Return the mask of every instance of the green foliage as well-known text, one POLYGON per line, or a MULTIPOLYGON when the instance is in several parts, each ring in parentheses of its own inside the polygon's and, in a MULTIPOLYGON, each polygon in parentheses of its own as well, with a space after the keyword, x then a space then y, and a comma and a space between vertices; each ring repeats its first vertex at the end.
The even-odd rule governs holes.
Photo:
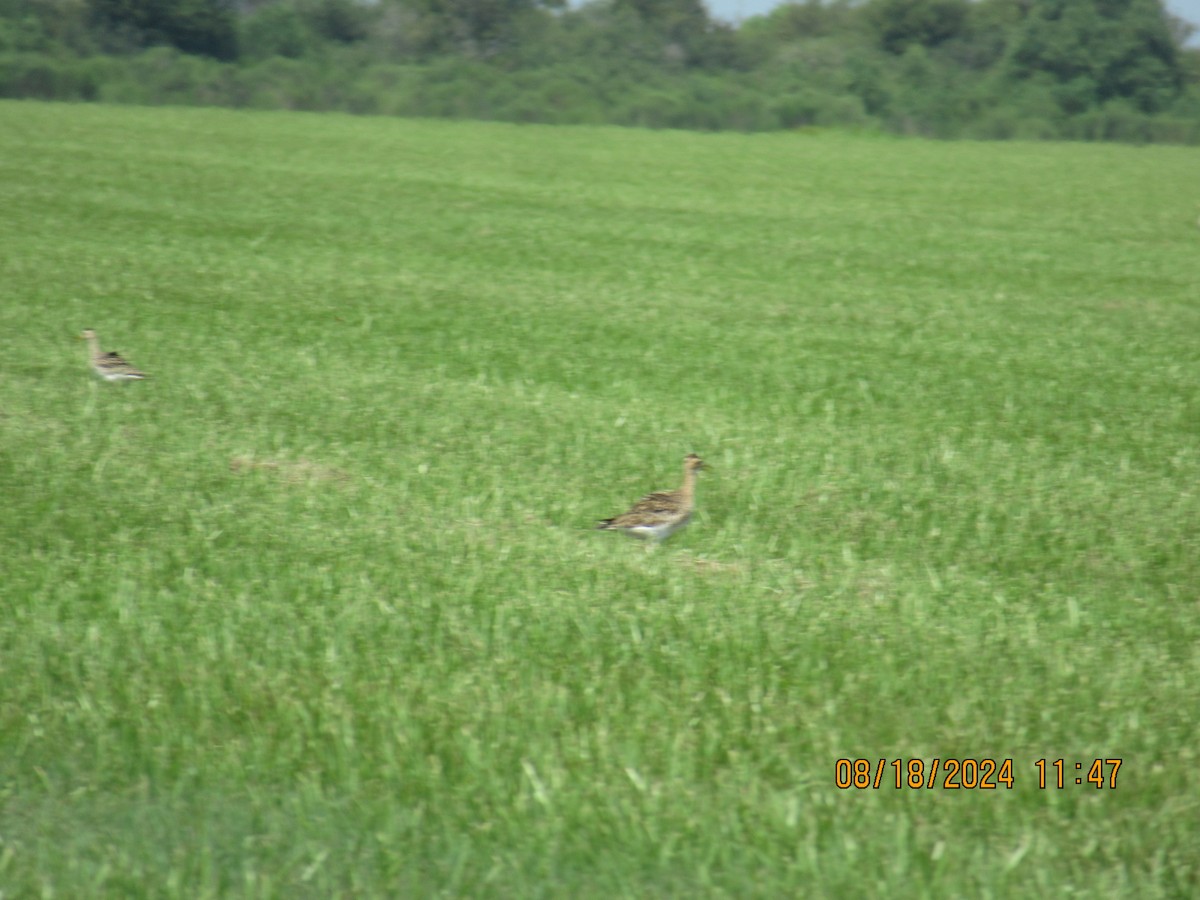
POLYGON ((987 72, 1003 60, 1012 36, 1023 19, 1027 8, 1024 0, 981 0, 969 4, 965 21, 957 34, 941 43, 937 52, 968 72, 987 72))
POLYGON ((596 3, 563 14, 561 18, 566 54, 578 62, 581 58, 605 76, 620 78, 633 67, 642 70, 647 68, 662 69, 663 47, 661 40, 645 24, 631 7, 596 3))
POLYGON ((0 19, 0 53, 41 53, 51 49, 52 42, 38 18, 31 15, 0 19))
POLYGON ((316 48, 317 36, 306 18, 296 6, 283 3, 268 3, 258 8, 244 18, 241 30, 241 49, 244 56, 250 59, 261 59, 274 56, 296 59, 311 53, 316 48))
POLYGON ((60 59, 37 53, 0 53, 0 97, 89 101, 99 99, 101 80, 95 67, 82 59, 60 59))
POLYGON ((95 52, 97 41, 90 22, 84 0, 8 0, 0 5, 0 52, 35 52, 53 56, 72 54, 85 55, 95 52))
POLYGON ((1018 79, 1047 75, 1055 85, 1055 97, 1067 113, 1079 113, 1119 97, 1131 101, 1140 111, 1155 112, 1165 108, 1178 96, 1182 82, 1182 70, 1164 11, 1158 0, 1034 0, 1015 40, 1008 67, 1018 79))
POLYGON ((474 58, 491 58, 511 47, 514 36, 513 27, 525 13, 539 7, 539 0, 412 0, 411 6, 419 20, 418 31, 423 38, 418 50, 423 56, 453 54, 459 54, 474 58))
POLYGON ((357 0, 307 0, 301 8, 303 15, 310 23, 316 34, 323 40, 344 44, 352 44, 366 39, 370 32, 372 9, 357 0))
POLYGON ((186 53, 199 54, 220 59, 233 59, 237 53, 237 39, 234 0, 85 0, 92 18, 100 27, 113 34, 131 41, 138 46, 166 43, 186 53))
POLYGON ((1200 85, 1200 48, 1190 47, 1181 51, 1180 58, 1181 70, 1185 83, 1191 86, 1200 85))
POLYGON ((845 34, 853 31, 857 26, 857 13, 848 0, 838 0, 832 3, 826 3, 821 0, 806 0, 802 3, 785 3, 778 6, 764 16, 751 18, 745 26, 749 32, 761 31, 776 41, 783 41, 845 34))
POLYGON ((475 117, 519 122, 628 124, 671 128, 773 130, 825 124, 945 137, 986 135, 1111 140, 1190 140, 1200 96, 1200 53, 1177 46, 1188 30, 1152 0, 1027 3, 1023 0, 889 0, 786 3, 735 28, 713 20, 697 0, 597 0, 572 7, 552 0, 271 0, 234 6, 231 0, 0 0, 0 87, 8 96, 283 108, 393 115, 475 117), (238 56, 217 67, 183 58, 204 39, 209 27, 209 56, 238 56), (223 38, 211 30, 221 23, 237 27, 223 38))
POLYGON ((880 46, 891 53, 902 54, 912 46, 934 47, 963 33, 970 11, 970 3, 966 0, 870 0, 864 9, 867 20, 876 33, 880 46))
MULTIPOLYGON (((1200 320, 1193 148, 885 140, 828 132, 740 135, 0 102, 0 267, 5 368, 0 383, 0 553, 0 884, 11 897, 1188 897, 1196 894, 1200 817, 1200 606, 1200 320), (590 528, 648 490, 671 485, 687 451, 709 460, 693 526, 656 551, 590 528), (878 788, 838 789, 836 759, 1013 758, 1013 789, 896 788, 889 764, 878 788), (87 325, 153 377, 126 387, 95 382, 76 334, 87 325), (1074 761, 1122 758, 1116 789, 1071 784, 1074 761), (1066 758, 1068 784, 1039 789, 1034 761, 1066 758)), ((492 65, 355 67, 353 84, 387 97, 429 87, 495 81, 492 65)), ((320 97, 351 66, 275 58, 245 68, 320 97)), ((192 88, 241 69, 154 50, 143 81, 189 65, 192 88)), ((694 102, 743 102, 704 72, 694 102)))
POLYGON ((769 108, 780 128, 797 128, 809 126, 832 127, 866 127, 870 120, 861 103, 853 97, 822 91, 818 89, 802 89, 776 97, 769 108))
POLYGON ((737 59, 733 33, 730 28, 711 21, 701 0, 614 0, 613 4, 617 11, 628 10, 633 14, 629 21, 648 31, 661 46, 661 58, 664 63, 715 68, 729 68, 737 59))

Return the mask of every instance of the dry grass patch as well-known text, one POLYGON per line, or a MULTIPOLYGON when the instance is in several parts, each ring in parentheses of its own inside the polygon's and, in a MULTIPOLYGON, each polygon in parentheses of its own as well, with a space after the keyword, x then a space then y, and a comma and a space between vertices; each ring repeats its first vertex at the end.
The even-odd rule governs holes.
POLYGON ((314 462, 303 457, 294 461, 268 458, 263 459, 242 455, 235 455, 230 460, 229 469, 235 474, 247 474, 253 472, 268 473, 283 483, 291 485, 325 482, 348 483, 351 478, 346 471, 336 467, 314 462))

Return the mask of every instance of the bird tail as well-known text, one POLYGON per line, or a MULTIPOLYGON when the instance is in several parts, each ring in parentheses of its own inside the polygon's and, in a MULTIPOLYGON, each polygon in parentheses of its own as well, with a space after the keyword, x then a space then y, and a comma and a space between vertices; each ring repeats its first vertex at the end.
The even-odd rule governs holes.
POLYGON ((610 518, 611 519, 600 520, 596 526, 596 530, 608 530, 613 528, 614 519, 610 518))

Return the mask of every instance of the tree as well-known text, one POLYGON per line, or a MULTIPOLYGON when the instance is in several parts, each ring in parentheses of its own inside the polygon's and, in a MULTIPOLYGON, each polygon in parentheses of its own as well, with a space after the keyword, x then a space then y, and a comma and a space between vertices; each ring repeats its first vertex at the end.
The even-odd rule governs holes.
POLYGON ((735 38, 731 28, 719 25, 711 20, 702 0, 615 0, 616 9, 632 11, 640 21, 661 39, 664 49, 664 57, 668 62, 685 63, 689 65, 706 65, 729 66, 736 56, 735 38))
POLYGON ((242 17, 240 48, 243 56, 255 59, 277 56, 289 58, 300 58, 310 51, 316 43, 316 37, 311 27, 296 7, 289 3, 273 3, 260 6, 242 17))
POLYGON ((848 29, 852 10, 849 0, 837 0, 831 3, 826 3, 821 0, 805 0, 805 3, 794 2, 781 5, 767 15, 773 20, 772 28, 784 39, 795 39, 827 36, 848 29))
POLYGON ((838 38, 840 44, 858 43, 857 37, 859 33, 858 10, 850 5, 850 0, 836 0, 830 4, 818 0, 805 0, 801 2, 784 3, 763 15, 749 17, 737 30, 737 40, 742 56, 753 62, 767 61, 776 56, 781 49, 805 41, 838 38))
POLYGON ((958 35, 963 30, 970 8, 968 0, 872 0, 865 9, 866 19, 877 33, 880 46, 891 53, 901 55, 914 44, 930 48, 958 35))
POLYGON ((237 56, 237 38, 235 22, 235 0, 87 0, 91 19, 103 29, 127 39, 137 46, 167 43, 184 52, 205 55, 221 59, 231 59, 237 56))
POLYGON ((1169 20, 1159 0, 1032 0, 1030 11, 1018 31, 1007 67, 1010 74, 1019 79, 1049 79, 1063 110, 1073 114, 1114 99, 1125 98, 1143 112, 1155 112, 1168 106, 1179 94, 1184 80, 1179 51, 1174 41, 1169 20))
POLYGON ((346 44, 354 43, 365 39, 369 32, 369 20, 374 11, 356 0, 310 0, 302 6, 302 11, 316 33, 326 40, 346 44))
POLYGON ((414 13, 412 30, 420 36, 419 53, 434 55, 455 51, 467 56, 489 58, 495 56, 506 47, 512 37, 514 25, 519 18, 541 8, 560 8, 566 5, 564 0, 405 0, 402 4, 414 13))
POLYGON ((1004 58, 1010 42, 1027 11, 1027 0, 980 0, 970 4, 967 18, 961 33, 940 46, 939 52, 957 65, 969 70, 981 72, 992 68, 1004 58))

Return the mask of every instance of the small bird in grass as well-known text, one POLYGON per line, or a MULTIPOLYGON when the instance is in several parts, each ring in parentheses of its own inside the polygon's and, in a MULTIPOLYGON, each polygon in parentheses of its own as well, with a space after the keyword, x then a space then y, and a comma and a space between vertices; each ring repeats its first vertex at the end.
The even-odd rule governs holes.
POLYGON ((82 332, 82 338, 88 342, 92 368, 100 376, 108 381, 119 381, 140 380, 148 377, 145 373, 137 369, 115 352, 104 353, 100 349, 98 339, 94 330, 88 328, 82 332))
POLYGON ((684 460, 684 478, 681 487, 676 491, 655 492, 647 495, 634 504, 627 513, 599 522, 596 527, 600 530, 618 530, 635 537, 661 542, 688 524, 693 514, 696 478, 697 472, 707 466, 696 454, 689 454, 684 460))

